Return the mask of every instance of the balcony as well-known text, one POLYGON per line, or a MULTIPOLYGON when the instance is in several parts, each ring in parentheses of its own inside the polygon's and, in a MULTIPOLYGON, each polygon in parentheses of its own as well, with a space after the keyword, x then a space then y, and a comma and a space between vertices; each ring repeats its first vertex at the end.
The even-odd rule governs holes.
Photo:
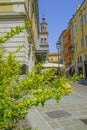
POLYGON ((76 52, 75 51, 75 46, 74 45, 70 45, 68 48, 68 52, 69 51, 72 53, 76 52))

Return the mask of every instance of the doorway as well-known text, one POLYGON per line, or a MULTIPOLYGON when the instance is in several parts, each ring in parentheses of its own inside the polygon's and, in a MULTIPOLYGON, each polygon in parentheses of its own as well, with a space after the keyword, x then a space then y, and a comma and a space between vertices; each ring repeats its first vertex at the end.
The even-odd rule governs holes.
POLYGON ((85 65, 85 77, 87 80, 87 62, 85 65))

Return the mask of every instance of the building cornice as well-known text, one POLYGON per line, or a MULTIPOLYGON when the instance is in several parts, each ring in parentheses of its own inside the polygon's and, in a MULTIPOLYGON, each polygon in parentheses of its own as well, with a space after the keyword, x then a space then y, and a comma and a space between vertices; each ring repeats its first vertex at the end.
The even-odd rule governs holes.
POLYGON ((19 2, 15 2, 13 1, 14 2, 9 1, 7 2, 0 2, 0 6, 3 5, 7 5, 20 4, 24 4, 26 2, 22 1, 20 2, 18 1, 19 2))
POLYGON ((49 44, 45 44, 47 43, 43 44, 40 44, 40 46, 49 46, 49 44))
POLYGON ((87 48, 84 48, 80 50, 76 52, 75 51, 75 55, 79 55, 83 53, 87 52, 87 48))
POLYGON ((4 13, 6 12, 2 13, 4 12, 0 13, 0 18, 8 17, 12 17, 11 15, 15 16, 14 17, 19 16, 23 17, 26 16, 28 21, 30 20, 28 14, 28 13, 25 2, 0 2, 0 6, 5 5, 11 5, 20 4, 24 5, 25 9, 25 12, 27 13, 19 12, 12 12, 4 13))
POLYGON ((60 54, 53 52, 55 53, 49 53, 49 56, 58 56, 60 54))
POLYGON ((40 32, 40 34, 50 34, 47 32, 40 32))
POLYGON ((26 15, 25 13, 19 13, 12 12, 8 13, 0 13, 0 18, 14 18, 17 17, 15 18, 19 17, 23 18, 27 16, 26 15))
POLYGON ((70 20, 69 23, 69 25, 73 22, 76 17, 76 16, 81 14, 83 9, 82 8, 85 2, 87 2, 86 0, 84 0, 77 11, 76 12, 70 20))

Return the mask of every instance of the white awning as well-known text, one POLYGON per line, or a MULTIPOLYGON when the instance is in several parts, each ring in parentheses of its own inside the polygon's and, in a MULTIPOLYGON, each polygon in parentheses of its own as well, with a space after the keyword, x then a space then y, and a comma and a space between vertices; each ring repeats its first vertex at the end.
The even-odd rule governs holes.
POLYGON ((64 67, 64 65, 63 64, 51 63, 46 63, 42 65, 44 66, 42 67, 47 68, 53 68, 64 67))
POLYGON ((68 71, 75 66, 73 65, 75 64, 71 64, 67 69, 66 67, 66 71, 68 71))

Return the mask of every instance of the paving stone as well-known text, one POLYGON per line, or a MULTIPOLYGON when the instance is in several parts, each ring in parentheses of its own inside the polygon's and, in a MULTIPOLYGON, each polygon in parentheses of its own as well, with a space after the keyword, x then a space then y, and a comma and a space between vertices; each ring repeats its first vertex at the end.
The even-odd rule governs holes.
POLYGON ((81 113, 87 116, 87 110, 82 110, 81 113))
POLYGON ((77 125, 73 127, 75 130, 87 130, 87 126, 83 124, 84 125, 80 124, 82 125, 77 125))
POLYGON ((78 118, 83 117, 86 115, 84 114, 79 111, 75 111, 73 112, 71 111, 72 116, 73 118, 78 117, 78 118))
POLYGON ((66 130, 63 128, 55 128, 57 129, 52 129, 55 130, 66 130))
POLYGON ((64 130, 76 130, 74 128, 70 127, 65 127, 64 130))
POLYGON ((54 129, 62 127, 60 125, 54 121, 49 121, 51 122, 48 122, 50 126, 54 129))
POLYGON ((61 126, 66 127, 68 126, 69 127, 76 125, 77 123, 75 120, 70 119, 66 120, 58 121, 61 125, 61 126))
POLYGON ((60 118, 58 118, 54 119, 58 122, 59 121, 67 120, 71 120, 71 117, 64 117, 60 118))
POLYGON ((76 106, 72 105, 67 105, 69 106, 66 106, 65 105, 64 110, 68 112, 71 111, 69 112, 73 111, 71 112, 79 110, 76 106))
POLYGON ((52 119, 64 117, 71 116, 71 114, 67 112, 62 110, 57 110, 59 111, 54 111, 46 112, 46 113, 49 117, 54 118, 52 119))
POLYGON ((73 118, 71 119, 75 122, 77 122, 75 123, 79 125, 80 123, 80 125, 84 123, 78 118, 73 118))
POLYGON ((49 122, 54 120, 46 115, 45 115, 43 116, 45 120, 49 122))

